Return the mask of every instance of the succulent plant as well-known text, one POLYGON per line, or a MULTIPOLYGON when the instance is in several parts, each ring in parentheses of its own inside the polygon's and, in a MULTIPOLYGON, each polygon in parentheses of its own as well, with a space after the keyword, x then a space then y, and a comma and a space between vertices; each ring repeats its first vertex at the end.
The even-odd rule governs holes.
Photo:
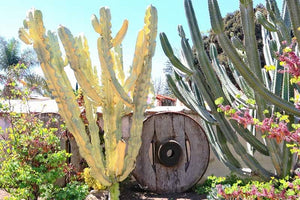
MULTIPOLYGON (((178 27, 182 48, 182 61, 175 56, 166 35, 161 32, 160 39, 164 52, 174 67, 174 76, 168 75, 167 80, 177 98, 188 107, 198 113, 203 119, 202 125, 205 129, 212 148, 219 160, 232 170, 242 175, 249 176, 260 179, 268 179, 272 176, 284 177, 289 174, 292 167, 293 157, 285 143, 280 145, 273 139, 267 137, 262 140, 262 132, 251 126, 245 128, 232 119, 228 119, 224 114, 219 112, 215 100, 222 97, 225 104, 235 107, 242 105, 247 108, 252 116, 260 120, 278 111, 286 112, 293 121, 294 116, 299 116, 300 112, 290 100, 294 95, 294 90, 298 90, 297 86, 289 84, 290 76, 286 73, 278 73, 278 69, 282 68, 276 58, 275 52, 282 51, 282 41, 291 42, 291 24, 297 24, 296 13, 300 14, 293 6, 294 1, 284 1, 282 14, 280 14, 275 0, 267 0, 267 8, 269 15, 267 20, 261 13, 256 13, 256 17, 262 25, 264 47, 263 52, 267 65, 275 66, 277 70, 269 71, 265 70, 261 64, 255 36, 253 0, 240 0, 240 8, 244 38, 244 45, 238 38, 233 36, 230 40, 224 33, 224 26, 217 0, 208 0, 209 9, 212 28, 216 35, 221 46, 228 57, 228 65, 235 80, 230 79, 224 66, 219 63, 215 46, 211 43, 209 56, 205 51, 202 39, 191 0, 185 0, 184 5, 193 44, 192 48, 186 37, 182 26, 178 27), (257 154, 270 157, 275 170, 265 169, 257 159, 257 154), (249 105, 249 100, 255 100, 256 105, 249 105), (248 143, 247 147, 241 142, 242 138, 248 143), (290 16, 289 12, 297 12, 290 16), (269 114, 263 111, 270 110, 269 114), (250 167, 250 171, 244 169, 250 167)), ((299 32, 294 27, 292 33, 299 32)))
POLYGON ((157 29, 157 12, 154 6, 149 6, 146 11, 143 29, 138 34, 131 74, 126 78, 123 70, 122 49, 121 43, 126 33, 129 21, 125 20, 119 32, 113 38, 111 31, 111 18, 110 11, 107 7, 100 8, 100 20, 93 14, 92 21, 93 28, 99 35, 97 45, 99 58, 101 65, 101 84, 96 68, 92 66, 87 40, 84 36, 74 37, 66 27, 60 26, 57 31, 65 53, 65 59, 60 49, 58 37, 55 33, 50 31, 46 33, 42 18, 42 13, 38 10, 31 10, 24 22, 24 28, 20 28, 19 33, 20 38, 27 44, 32 44, 36 52, 50 89, 59 107, 59 113, 63 118, 69 131, 74 135, 81 154, 91 169, 91 175, 103 186, 109 188, 111 195, 111 199, 119 199, 118 182, 123 181, 135 167, 135 160, 141 145, 141 136, 144 117, 144 112, 147 107, 147 100, 150 88, 151 62, 155 50, 157 29), (63 68, 68 65, 73 69, 77 81, 83 92, 87 123, 80 118, 81 109, 77 103, 70 82, 63 68), (122 117, 132 113, 132 122, 129 138, 122 138, 122 117), (100 106, 102 111, 104 124, 104 149, 100 144, 99 128, 97 124, 97 110, 100 106))

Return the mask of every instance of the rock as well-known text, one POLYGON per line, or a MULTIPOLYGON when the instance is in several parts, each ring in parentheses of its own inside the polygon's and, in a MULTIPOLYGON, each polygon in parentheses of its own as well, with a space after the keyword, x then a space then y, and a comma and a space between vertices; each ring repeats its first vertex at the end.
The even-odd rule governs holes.
POLYGON ((109 198, 109 192, 105 190, 98 191, 96 190, 92 190, 86 198, 85 200, 108 200, 109 198))

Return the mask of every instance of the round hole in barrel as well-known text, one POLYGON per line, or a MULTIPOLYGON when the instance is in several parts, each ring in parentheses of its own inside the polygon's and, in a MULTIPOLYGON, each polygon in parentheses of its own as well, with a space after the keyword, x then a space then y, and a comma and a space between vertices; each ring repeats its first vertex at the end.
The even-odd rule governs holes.
POLYGON ((147 190, 162 194, 165 193, 173 193, 186 191, 199 181, 205 172, 207 168, 209 160, 209 146, 208 141, 204 132, 200 125, 190 117, 182 113, 168 112, 155 114, 145 119, 143 127, 142 138, 142 145, 136 161, 136 167, 133 172, 133 174, 140 185, 147 190))
POLYGON ((161 144, 158 150, 158 157, 161 164, 167 167, 172 167, 177 165, 180 161, 182 154, 182 149, 180 145, 177 141, 173 140, 169 140, 163 144, 161 144))

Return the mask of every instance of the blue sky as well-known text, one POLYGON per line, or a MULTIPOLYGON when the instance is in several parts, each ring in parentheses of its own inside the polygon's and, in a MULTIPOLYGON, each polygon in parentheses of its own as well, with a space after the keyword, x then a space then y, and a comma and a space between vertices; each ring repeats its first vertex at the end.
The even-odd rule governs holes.
MULTIPOLYGON (((56 31, 58 26, 61 24, 69 28, 74 36, 83 33, 87 38, 89 43, 93 64, 98 65, 96 46, 97 35, 92 28, 90 20, 92 14, 96 14, 99 18, 99 8, 105 6, 110 8, 112 16, 112 29, 114 35, 121 26, 124 19, 129 19, 129 28, 123 43, 124 61, 125 66, 131 65, 138 30, 142 28, 144 15, 147 6, 151 4, 157 8, 158 12, 158 33, 165 32, 174 48, 179 49, 180 42, 177 32, 177 28, 178 24, 182 24, 186 32, 188 32, 188 27, 186 21, 183 5, 183 0, 92 0, 5 0, 1 0, 0 11, 0 36, 7 38, 18 37, 18 30, 26 16, 27 11, 33 8, 41 10, 44 18, 44 24, 47 30, 56 31)), ((192 0, 194 7, 198 19, 198 23, 201 31, 205 32, 210 29, 210 24, 207 4, 207 0, 192 0)), ((162 70, 167 60, 162 50, 158 36, 157 39, 157 46, 155 55, 153 59, 153 76, 156 77, 162 75, 162 70)), ((239 6, 239 0, 219 0, 220 8, 223 16, 227 13, 237 10, 239 6)), ((264 0, 254 0, 254 5, 261 3, 265 4, 264 0)), ((282 0, 278 0, 279 7, 281 8, 282 0)))

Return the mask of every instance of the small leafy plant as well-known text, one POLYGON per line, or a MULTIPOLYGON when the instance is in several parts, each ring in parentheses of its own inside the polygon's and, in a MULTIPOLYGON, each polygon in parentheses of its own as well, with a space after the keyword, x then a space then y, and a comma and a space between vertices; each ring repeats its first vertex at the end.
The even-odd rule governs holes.
POLYGON ((287 177, 283 179, 279 179, 273 178, 270 181, 266 182, 255 181, 251 181, 245 185, 241 185, 239 181, 238 181, 232 185, 224 185, 220 184, 216 186, 218 193, 219 197, 222 197, 226 199, 240 199, 238 198, 245 199, 300 199, 300 190, 299 192, 300 184, 300 179, 298 175, 292 178, 287 176, 287 177))
POLYGON ((203 184, 196 185, 195 190, 195 192, 201 195, 202 194, 208 195, 207 196, 207 198, 210 199, 218 199, 218 194, 217 185, 230 186, 236 184, 234 183, 238 183, 243 186, 250 182, 250 179, 243 179, 239 177, 235 174, 232 173, 225 177, 219 177, 212 175, 207 177, 203 184))
POLYGON ((206 181, 202 184, 196 186, 195 191, 199 194, 206 194, 208 200, 225 199, 274 199, 300 199, 300 190, 299 192, 300 184, 300 179, 298 175, 291 177, 287 176, 286 178, 282 179, 277 179, 273 177, 270 181, 256 181, 248 179, 243 179, 239 177, 234 174, 230 174, 229 176, 223 177, 209 176, 206 181))
POLYGON ((88 186, 80 182, 73 180, 75 176, 69 177, 70 181, 65 187, 60 188, 56 183, 58 179, 66 176, 72 169, 67 165, 66 160, 70 155, 64 150, 60 150, 60 140, 55 133, 58 129, 47 127, 36 117, 30 114, 18 114, 10 112, 9 114, 12 124, 6 131, 1 130, 0 150, 0 156, 1 160, 0 167, 0 188, 2 188, 12 195, 9 199, 21 200, 22 199, 38 199, 38 197, 42 197, 46 199, 84 199, 88 192, 88 186))
POLYGON ((49 128, 45 128, 39 119, 29 115, 10 113, 13 122, 11 127, 7 129, 7 133, 2 132, 2 137, 6 139, 0 140, 0 155, 1 159, 0 168, 0 188, 2 188, 9 192, 13 197, 13 199, 36 199, 40 196, 43 196, 44 191, 45 191, 55 183, 57 179, 65 175, 64 171, 67 166, 66 163, 66 158, 70 156, 65 150, 60 150, 59 139, 55 134, 55 129, 49 128))

